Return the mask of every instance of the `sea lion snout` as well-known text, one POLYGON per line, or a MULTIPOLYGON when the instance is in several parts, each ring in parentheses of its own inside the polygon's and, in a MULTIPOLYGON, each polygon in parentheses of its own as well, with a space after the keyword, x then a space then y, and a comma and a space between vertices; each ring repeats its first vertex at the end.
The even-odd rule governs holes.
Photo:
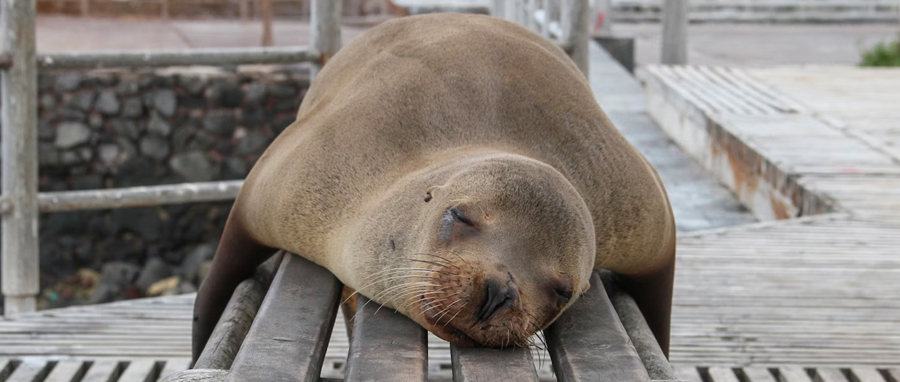
POLYGON ((488 279, 484 281, 485 289, 485 300, 481 307, 476 314, 477 319, 483 322, 487 321, 501 311, 516 306, 519 302, 519 293, 511 274, 507 273, 508 278, 505 280, 494 278, 488 279))

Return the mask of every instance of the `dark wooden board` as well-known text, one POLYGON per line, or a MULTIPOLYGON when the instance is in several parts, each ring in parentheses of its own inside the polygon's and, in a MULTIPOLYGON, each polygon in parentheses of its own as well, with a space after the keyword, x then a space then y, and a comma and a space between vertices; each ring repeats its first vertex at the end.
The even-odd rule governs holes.
POLYGON ((595 271, 591 278, 592 288, 574 304, 545 331, 546 338, 557 378, 560 382, 573 381, 649 381, 648 374, 608 297, 598 275, 595 271))
POLYGON ((245 340, 235 359, 226 381, 242 382, 249 381, 318 381, 338 307, 342 285, 329 271, 296 255, 285 255, 280 267, 245 340))
POLYGON ((526 348, 514 347, 502 349, 478 348, 462 348, 451 344, 451 355, 453 367, 453 382, 507 381, 539 381, 535 370, 531 350, 526 348))
POLYGON ((427 380, 428 357, 427 348, 427 333, 425 329, 410 319, 388 308, 382 308, 379 304, 369 301, 366 297, 360 296, 357 303, 357 310, 351 342, 346 373, 346 382, 365 381, 418 381, 423 382, 427 380))

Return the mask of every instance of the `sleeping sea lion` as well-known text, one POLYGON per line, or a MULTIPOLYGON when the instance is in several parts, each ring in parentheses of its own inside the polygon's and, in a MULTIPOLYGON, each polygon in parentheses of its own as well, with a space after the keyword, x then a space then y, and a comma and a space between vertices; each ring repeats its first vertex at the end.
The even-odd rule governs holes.
POLYGON ((509 21, 478 15, 438 14, 403 18, 381 24, 353 40, 328 62, 306 95, 295 122, 279 135, 254 166, 234 204, 208 276, 199 290, 195 306, 193 353, 197 358, 235 287, 278 248, 293 252, 327 268, 348 287, 407 316, 440 337, 461 346, 524 345, 535 332, 549 325, 588 288, 591 271, 602 268, 614 271, 641 308, 663 350, 668 350, 675 249, 675 224, 663 185, 648 162, 623 138, 598 105, 584 76, 560 48, 538 35, 509 21))

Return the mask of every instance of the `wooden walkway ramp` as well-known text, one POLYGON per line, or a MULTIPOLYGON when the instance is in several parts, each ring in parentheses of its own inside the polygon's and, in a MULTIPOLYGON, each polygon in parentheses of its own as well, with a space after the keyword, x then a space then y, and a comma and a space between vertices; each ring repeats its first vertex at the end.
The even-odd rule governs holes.
POLYGON ((900 155, 896 144, 900 135, 900 71, 851 68, 811 68, 741 69, 706 67, 650 67, 643 73, 650 114, 679 145, 733 191, 764 223, 680 237, 674 316, 673 362, 697 365, 767 365, 792 364, 843 367, 865 365, 890 368, 900 365, 900 217, 900 155))

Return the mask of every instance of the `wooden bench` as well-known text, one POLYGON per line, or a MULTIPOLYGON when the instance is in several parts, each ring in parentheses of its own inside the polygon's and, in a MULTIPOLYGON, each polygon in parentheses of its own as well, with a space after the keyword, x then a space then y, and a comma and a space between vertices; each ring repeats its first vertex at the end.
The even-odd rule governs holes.
MULTIPOLYGON (((280 253, 259 268, 254 277, 245 281, 237 288, 215 330, 193 369, 169 376, 163 381, 319 381, 326 350, 340 303, 342 285, 330 272, 296 255, 280 253)), ((591 280, 592 288, 543 333, 558 381, 675 381, 675 376, 632 298, 615 287, 614 276, 607 272, 595 272, 591 280)), ((426 381, 428 360, 426 330, 402 315, 386 309, 378 310, 378 304, 366 304, 364 296, 355 318, 345 376, 346 381, 426 381)), ((531 352, 523 348, 492 349, 451 347, 454 381, 538 381, 531 352)))

